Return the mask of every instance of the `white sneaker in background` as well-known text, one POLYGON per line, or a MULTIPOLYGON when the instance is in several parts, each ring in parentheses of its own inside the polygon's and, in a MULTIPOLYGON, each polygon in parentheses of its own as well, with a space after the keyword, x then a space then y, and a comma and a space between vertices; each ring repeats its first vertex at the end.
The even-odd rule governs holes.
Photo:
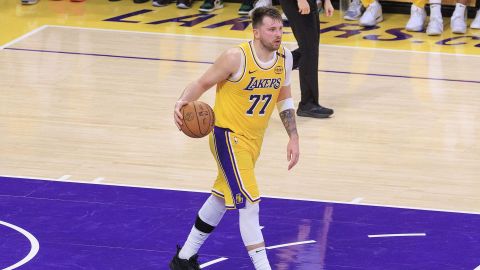
POLYGON ((382 21, 383 21, 382 8, 380 4, 376 1, 373 2, 373 3, 369 5, 363 14, 360 18, 359 23, 362 26, 371 27, 382 21))
POLYGON ((443 21, 442 17, 434 16, 432 17, 431 15, 427 28, 427 35, 432 36, 441 35, 443 32, 444 24, 443 26, 443 21))
POLYGON ((251 17, 254 10, 259 7, 263 7, 272 6, 272 0, 257 0, 254 4, 254 8, 249 12, 249 16, 251 17))
POLYGON ((349 5, 347 10, 343 18, 346 20, 357 20, 361 17, 362 13, 363 7, 362 3, 358 0, 353 0, 349 5))
POLYGON ((480 9, 479 9, 476 14, 475 18, 472 22, 470 26, 473 29, 480 29, 480 9))
POLYGON ((465 34, 467 29, 465 14, 455 14, 455 11, 451 18, 451 29, 453 33, 458 34, 465 34))
POLYGON ((411 14, 409 19, 405 27, 407 31, 420 32, 424 30, 425 23, 426 19, 426 12, 424 8, 417 7, 416 5, 412 4, 411 7, 411 14))

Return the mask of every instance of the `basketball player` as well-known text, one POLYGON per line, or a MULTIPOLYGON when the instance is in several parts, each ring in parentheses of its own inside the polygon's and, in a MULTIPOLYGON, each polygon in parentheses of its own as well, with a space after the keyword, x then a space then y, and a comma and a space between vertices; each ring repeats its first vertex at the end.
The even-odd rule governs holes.
POLYGON ((259 155, 265 130, 271 115, 276 105, 283 123, 290 138, 287 147, 288 170, 295 166, 299 158, 299 139, 296 127, 294 105, 291 95, 290 84, 292 61, 292 53, 281 45, 282 31, 282 17, 276 9, 269 7, 263 7, 255 10, 252 17, 254 39, 222 53, 212 66, 197 80, 188 85, 175 105, 174 119, 178 129, 183 124, 180 109, 190 101, 196 100, 213 85, 217 85, 214 111, 216 116, 214 129, 210 136, 210 147, 218 166, 218 175, 210 196, 199 211, 194 225, 183 247, 178 249, 176 254, 170 263, 170 269, 177 270, 200 269, 196 254, 204 242, 219 223, 227 209, 238 209, 241 237, 256 269, 263 270, 271 269, 266 253, 264 241, 259 222, 259 206, 260 196, 254 172, 255 163, 259 155))

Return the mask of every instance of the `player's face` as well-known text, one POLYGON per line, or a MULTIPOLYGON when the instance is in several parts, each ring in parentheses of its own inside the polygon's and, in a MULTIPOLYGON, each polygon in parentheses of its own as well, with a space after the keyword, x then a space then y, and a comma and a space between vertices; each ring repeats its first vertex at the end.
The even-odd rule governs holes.
POLYGON ((280 46, 282 38, 283 30, 283 22, 279 20, 275 20, 267 16, 263 18, 262 24, 254 31, 255 38, 259 40, 264 47, 271 51, 277 51, 280 46))

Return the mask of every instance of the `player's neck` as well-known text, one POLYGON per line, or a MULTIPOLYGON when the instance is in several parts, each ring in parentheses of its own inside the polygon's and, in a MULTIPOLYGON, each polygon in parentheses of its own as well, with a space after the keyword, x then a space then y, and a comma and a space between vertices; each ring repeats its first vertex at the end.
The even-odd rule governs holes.
POLYGON ((262 45, 260 41, 256 40, 254 40, 253 43, 253 45, 255 52, 254 51, 255 54, 261 61, 266 62, 270 61, 273 57, 275 52, 270 50, 269 50, 262 45))

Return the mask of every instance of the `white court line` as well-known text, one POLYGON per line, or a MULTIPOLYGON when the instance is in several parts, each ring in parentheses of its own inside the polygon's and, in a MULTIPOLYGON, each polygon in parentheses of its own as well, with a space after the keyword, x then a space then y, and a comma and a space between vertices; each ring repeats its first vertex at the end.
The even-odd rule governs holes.
POLYGON ((216 259, 205 263, 201 265, 200 266, 201 270, 202 269, 209 266, 223 261, 228 260, 228 258, 222 257, 217 259, 216 259))
POLYGON ((266 249, 271 250, 271 249, 275 249, 285 247, 299 245, 315 243, 317 242, 314 240, 309 240, 307 241, 295 242, 283 244, 272 246, 266 247, 266 249))
POLYGON ((392 237, 411 237, 422 236, 426 236, 426 233, 404 233, 402 234, 384 234, 372 235, 368 235, 369 238, 375 238, 392 237))
POLYGON ((62 181, 68 180, 71 176, 72 175, 63 175, 63 176, 57 179, 57 180, 62 181))
POLYGON ((91 182, 94 183, 100 183, 104 181, 106 179, 102 177, 98 177, 96 178, 91 182))
MULTIPOLYGON (((274 249, 291 246, 307 244, 313 243, 317 242, 314 240, 307 240, 309 241, 295 242, 278 245, 267 247, 265 248, 269 250, 271 249, 274 249)), ((205 263, 199 266, 202 268, 202 269, 208 266, 227 260, 229 258, 222 257, 221 258, 210 261, 205 263)))
POLYGON ((48 25, 44 25, 31 31, 9 42, 1 46, 0 45, 0 50, 4 50, 3 49, 12 45, 26 38, 43 30, 48 27, 48 25))
POLYGON ((480 270, 480 265, 478 266, 473 270, 480 270))
MULTIPOLYGON (((129 30, 123 30, 111 29, 99 28, 77 27, 71 26, 49 25, 44 26, 55 28, 83 29, 84 30, 107 31, 115 32, 134 33, 150 34, 155 35, 172 36, 194 38, 194 39, 203 38, 210 39, 229 40, 242 41, 251 40, 251 38, 238 38, 220 37, 214 36, 196 35, 178 34, 172 33, 150 32, 139 31, 129 30)), ((416 51, 396 49, 373 48, 367 47, 360 47, 352 46, 338 45, 320 44, 320 47, 345 48, 352 49, 375 50, 393 52, 402 52, 415 53, 435 55, 446 55, 460 57, 458 56, 471 57, 480 57, 480 55, 472 54, 464 54, 450 53, 438 52, 420 51, 416 51)), ((297 45, 297 42, 290 42, 282 41, 282 45, 283 44, 297 45)))
POLYGON ((40 248, 40 246, 38 240, 31 234, 27 231, 19 227, 9 223, 2 221, 0 221, 0 225, 3 225, 19 232, 22 234, 30 241, 31 247, 30 251, 25 258, 24 258, 20 261, 10 266, 3 269, 1 270, 12 270, 17 268, 23 265, 29 261, 34 257, 35 257, 38 252, 40 248))
POLYGON ((358 197, 354 199, 350 202, 353 204, 358 204, 363 200, 365 199, 361 197, 358 197))
MULTIPOLYGON (((200 193, 211 193, 211 190, 200 190, 188 189, 165 187, 158 186, 140 185, 125 184, 109 183, 98 183, 84 182, 76 180, 66 180, 65 182, 84 184, 90 184, 112 186, 128 187, 139 188, 145 188, 159 190, 182 191, 200 193)), ((430 208, 425 208, 405 206, 382 204, 362 204, 362 206, 367 206, 384 207, 404 209, 415 210, 435 211, 439 212, 454 213, 471 214, 476 215, 480 215, 480 212, 458 211, 442 209, 430 208)), ((283 199, 297 201, 308 201, 313 202, 332 203, 350 205, 357 205, 350 202, 329 200, 322 200, 309 198, 305 198, 283 197, 270 195, 266 194, 265 196, 261 196, 266 198, 283 199)), ((59 181, 58 179, 44 178, 38 177, 26 176, 0 175, 0 177, 18 178, 31 180, 46 181, 59 181)))

